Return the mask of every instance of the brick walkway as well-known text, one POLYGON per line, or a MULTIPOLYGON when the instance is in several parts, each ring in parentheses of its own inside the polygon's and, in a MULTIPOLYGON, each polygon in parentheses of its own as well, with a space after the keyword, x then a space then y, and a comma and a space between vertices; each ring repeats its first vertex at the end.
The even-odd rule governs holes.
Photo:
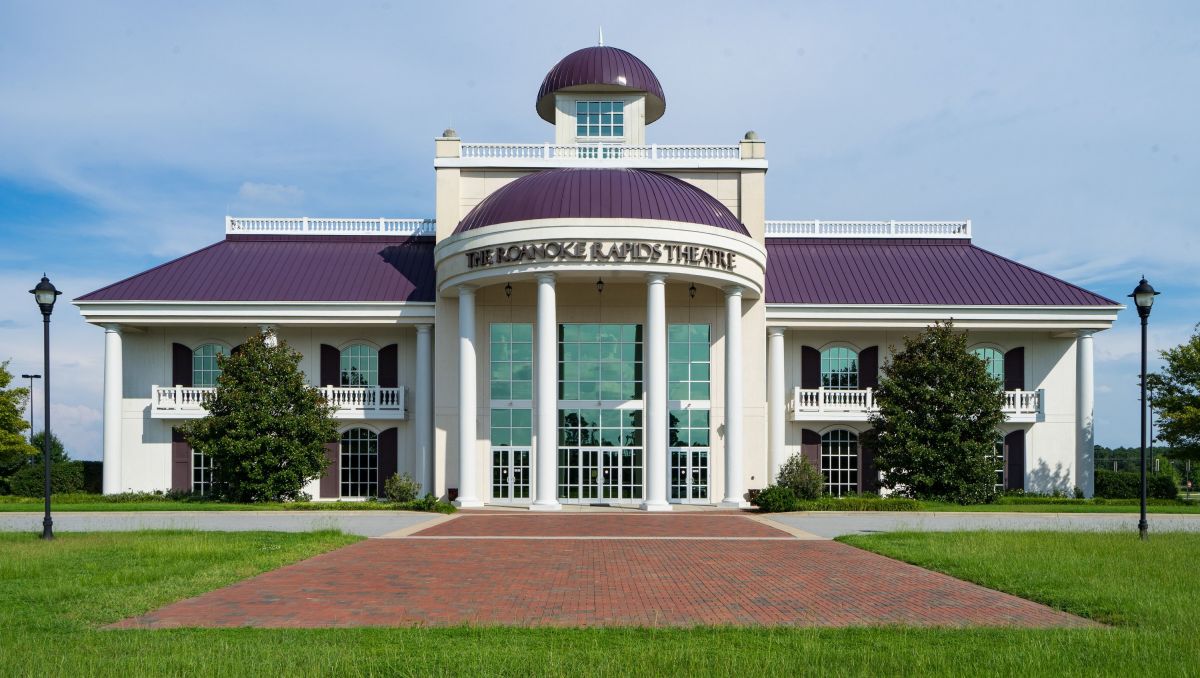
POLYGON ((1028 601, 833 542, 799 540, 750 518, 714 515, 476 515, 461 516, 403 539, 370 539, 114 625, 121 628, 211 627, 321 627, 435 625, 601 626, 608 625, 685 626, 704 624, 818 626, 902 625, 1071 627, 1092 625, 1088 621, 1028 601))

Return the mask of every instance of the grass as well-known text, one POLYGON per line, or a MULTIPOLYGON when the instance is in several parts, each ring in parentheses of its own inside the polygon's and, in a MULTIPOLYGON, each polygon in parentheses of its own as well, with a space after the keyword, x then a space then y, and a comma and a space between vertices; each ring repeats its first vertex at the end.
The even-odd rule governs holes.
POLYGON ((355 540, 335 533, 292 534, 155 532, 110 534, 64 534, 49 544, 25 534, 0 535, 0 674, 17 675, 391 675, 923 675, 1183 675, 1200 670, 1200 643, 1194 607, 1200 593, 1193 571, 1200 558, 1200 535, 1162 534, 1143 544, 1124 534, 1006 533, 887 534, 847 538, 843 541, 1026 596, 1114 625, 1105 629, 1065 630, 857 628, 853 629, 583 629, 447 628, 282 630, 226 629, 107 631, 102 625, 355 540))
MULTIPOLYGON (((439 502, 431 506, 422 501, 403 503, 392 503, 384 501, 324 501, 237 503, 210 501, 198 498, 170 499, 160 494, 142 493, 135 495, 105 495, 78 493, 52 496, 52 511, 58 512, 166 511, 318 511, 355 510, 390 511, 434 511, 442 513, 454 513, 455 509, 451 503, 439 502)), ((0 496, 0 512, 41 512, 44 507, 44 500, 39 498, 0 496)))

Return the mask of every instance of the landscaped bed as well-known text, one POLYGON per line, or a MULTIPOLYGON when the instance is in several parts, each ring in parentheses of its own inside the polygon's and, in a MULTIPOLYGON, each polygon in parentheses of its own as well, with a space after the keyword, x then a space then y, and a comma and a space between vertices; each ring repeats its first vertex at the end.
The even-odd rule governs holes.
POLYGON ((894 628, 822 629, 521 629, 517 628, 110 631, 101 626, 357 540, 334 533, 289 534, 152 532, 112 534, 64 534, 49 544, 27 534, 0 534, 0 653, 5 673, 49 675, 230 675, 347 675, 380 674, 561 675, 898 674, 921 675, 1184 675, 1200 662, 1200 634, 1195 633, 1194 603, 1200 590, 1193 572, 1200 559, 1200 535, 1161 534, 1144 543, 1127 534, 1011 533, 894 534, 848 537, 843 541, 1020 595, 1112 625, 1090 630, 922 629, 894 628))

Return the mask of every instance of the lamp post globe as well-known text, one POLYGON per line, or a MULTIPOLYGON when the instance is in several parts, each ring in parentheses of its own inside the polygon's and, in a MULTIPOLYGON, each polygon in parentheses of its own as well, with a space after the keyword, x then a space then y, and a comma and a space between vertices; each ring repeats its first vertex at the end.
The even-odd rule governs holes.
POLYGON ((1134 299, 1141 325, 1141 377, 1140 382, 1141 396, 1139 402, 1141 412, 1140 429, 1140 517, 1138 526, 1140 539, 1144 540, 1148 537, 1146 464, 1147 396, 1147 332, 1148 320, 1154 300, 1158 293, 1143 276, 1129 297, 1134 299))
POLYGON ((43 454, 44 468, 44 494, 45 510, 42 539, 53 539, 51 511, 51 468, 50 445, 51 440, 50 417, 50 388, 49 329, 50 317, 60 292, 44 274, 40 281, 30 292, 34 297, 43 316, 44 328, 44 383, 44 405, 43 454))

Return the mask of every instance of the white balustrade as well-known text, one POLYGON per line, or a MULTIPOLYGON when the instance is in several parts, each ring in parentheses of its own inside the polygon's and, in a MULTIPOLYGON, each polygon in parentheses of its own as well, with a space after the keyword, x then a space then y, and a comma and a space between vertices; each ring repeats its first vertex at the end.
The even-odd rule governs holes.
MULTIPOLYGON (((405 419, 406 415, 405 391, 403 387, 339 387, 325 386, 317 389, 330 405, 335 408, 333 417, 342 419, 371 418, 405 419)), ((189 418, 198 418, 208 415, 204 405, 216 393, 213 387, 153 386, 151 388, 151 417, 168 419, 189 418)))
POLYGON ((384 218, 321 218, 299 217, 273 218, 253 217, 234 217, 226 216, 226 234, 266 235, 384 235, 406 237, 435 235, 436 223, 433 219, 384 218))
POLYGON ((957 238, 967 239, 971 237, 972 225, 970 220, 960 221, 840 221, 807 220, 769 220, 765 222, 766 237, 807 238, 811 237, 832 238, 957 238))
MULTIPOLYGON (((873 389, 828 389, 824 388, 808 389, 795 387, 789 407, 792 421, 812 420, 865 421, 876 408, 873 389)), ((1043 414, 1044 390, 1026 391, 1004 391, 1002 410, 1009 421, 1020 422, 1037 421, 1043 414)))
POLYGON ((613 160, 672 161, 707 160, 741 160, 740 147, 736 145, 659 145, 632 145, 613 143, 600 143, 561 145, 555 144, 485 143, 461 143, 460 158, 471 159, 573 161, 581 162, 613 160))

